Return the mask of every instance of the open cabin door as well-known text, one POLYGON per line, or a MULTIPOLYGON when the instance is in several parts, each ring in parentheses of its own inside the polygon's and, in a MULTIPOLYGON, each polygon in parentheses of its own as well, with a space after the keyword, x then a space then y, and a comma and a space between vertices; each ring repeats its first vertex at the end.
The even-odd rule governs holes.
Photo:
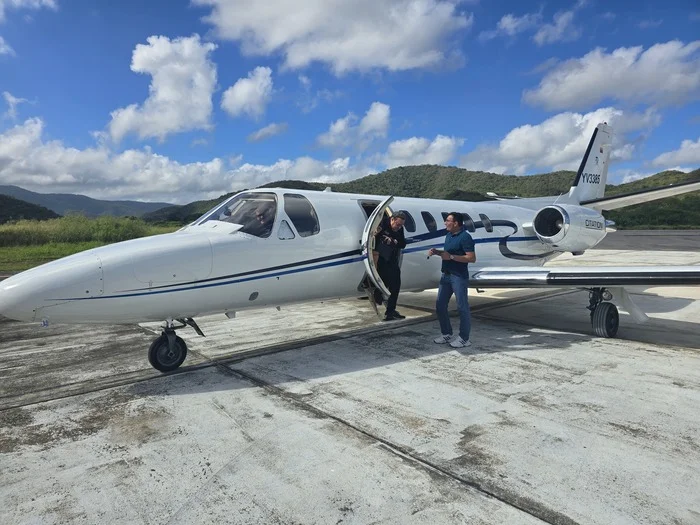
POLYGON ((394 197, 390 196, 378 205, 370 215, 365 225, 362 236, 362 251, 363 259, 369 278, 374 286, 381 291, 386 298, 391 294, 379 276, 372 252, 374 251, 375 237, 375 233, 385 215, 385 213, 388 209, 390 216, 392 212, 388 205, 393 201, 394 197))

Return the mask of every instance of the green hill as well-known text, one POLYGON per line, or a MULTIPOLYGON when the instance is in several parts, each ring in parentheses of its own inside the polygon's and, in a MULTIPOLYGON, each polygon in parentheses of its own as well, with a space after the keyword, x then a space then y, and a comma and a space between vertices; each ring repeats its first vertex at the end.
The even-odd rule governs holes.
POLYGON ((75 213, 90 217, 94 217, 106 215, 113 216, 134 216, 139 217, 147 212, 154 211, 170 204, 168 203, 129 201, 110 201, 94 199, 83 195, 54 193, 46 194, 29 191, 17 186, 7 185, 0 185, 0 194, 5 195, 47 208, 61 215, 75 213))
POLYGON ((472 192, 484 195, 489 191, 505 195, 517 195, 523 197, 530 197, 559 194, 568 190, 575 176, 575 172, 564 171, 528 176, 502 175, 478 171, 474 172, 460 168, 431 165, 421 165, 395 168, 344 183, 332 184, 333 191, 356 193, 389 194, 400 196, 444 199, 451 193, 458 191, 472 192))
POLYGON ((12 221, 25 219, 32 220, 45 220, 59 217, 59 215, 49 209, 33 204, 5 195, 0 194, 0 224, 12 221))
MULTIPOLYGON (((573 170, 525 176, 502 175, 484 172, 474 172, 459 168, 429 165, 395 168, 348 182, 330 184, 333 191, 340 192, 473 201, 488 200, 487 191, 506 196, 533 197, 555 195, 567 193, 576 174, 573 170)), ((606 217, 615 221, 620 228, 700 228, 700 191, 660 200, 605 213, 606 217)), ((700 179, 700 169, 689 173, 666 171, 640 180, 618 185, 606 185, 606 195, 622 194, 700 179)), ((177 221, 184 224, 192 221, 232 194, 227 194, 215 200, 194 202, 184 206, 171 206, 142 216, 146 221, 177 221)), ((322 190, 330 185, 323 183, 286 180, 266 184, 261 187, 279 187, 295 189, 322 190)))

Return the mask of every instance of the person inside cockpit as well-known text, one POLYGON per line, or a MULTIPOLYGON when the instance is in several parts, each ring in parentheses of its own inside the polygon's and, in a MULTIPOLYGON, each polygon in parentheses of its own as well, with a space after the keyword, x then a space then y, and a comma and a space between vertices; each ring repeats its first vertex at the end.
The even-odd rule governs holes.
POLYGON ((272 206, 267 203, 259 205, 255 210, 255 217, 256 221, 255 234, 261 237, 268 237, 271 233, 274 220, 274 216, 272 206))

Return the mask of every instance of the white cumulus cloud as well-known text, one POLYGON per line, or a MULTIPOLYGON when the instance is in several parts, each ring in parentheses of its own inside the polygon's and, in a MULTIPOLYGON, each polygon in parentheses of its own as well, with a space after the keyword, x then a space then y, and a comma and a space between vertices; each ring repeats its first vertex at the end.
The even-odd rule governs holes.
POLYGON ((632 182, 646 178, 655 174, 656 172, 641 171, 633 169, 621 169, 610 172, 608 178, 609 182, 615 184, 632 182))
POLYGON ((683 140, 679 149, 672 151, 663 153, 658 156, 652 161, 652 165, 667 168, 674 165, 687 164, 695 165, 696 167, 700 167, 700 137, 695 143, 691 140, 683 140))
POLYGON ((221 106, 230 116, 235 117, 245 114, 252 118, 256 119, 261 117, 265 113, 266 107, 272 96, 273 89, 272 72, 270 68, 266 67, 257 67, 249 73, 247 78, 241 78, 233 85, 225 91, 222 97, 221 106))
POLYGON ((56 0, 0 0, 0 23, 4 22, 6 17, 6 10, 11 9, 17 10, 22 9, 30 9, 37 10, 44 7, 56 10, 58 6, 56 0))
POLYGON ((395 141, 390 144, 384 157, 384 161, 387 168, 412 165, 433 164, 447 164, 455 158, 458 148, 462 146, 464 142, 462 138, 439 135, 432 141, 428 139, 420 137, 413 137, 403 140, 395 141))
POLYGON ((521 33, 535 31, 532 38, 538 46, 554 43, 560 41, 569 41, 578 39, 581 35, 581 29, 575 25, 575 18, 578 11, 587 5, 587 1, 578 0, 570 9, 556 12, 551 23, 543 23, 542 6, 538 12, 528 13, 521 16, 517 16, 511 13, 504 15, 499 21, 495 29, 481 32, 478 38, 482 41, 487 41, 499 37, 514 37, 521 33))
POLYGON ((389 128, 390 118, 390 106, 379 102, 373 102, 361 121, 359 125, 359 132, 361 136, 372 136, 385 137, 389 128))
POLYGON ((22 103, 28 102, 28 100, 23 98, 15 97, 10 93, 6 91, 3 92, 3 97, 7 103, 8 109, 4 116, 13 120, 17 119, 17 106, 22 103))
POLYGON ((288 124, 285 122, 281 123, 272 123, 250 134, 246 139, 250 142, 258 142, 277 135, 284 133, 288 128, 288 124))
POLYGON ((38 118, 31 118, 0 134, 0 181, 43 193, 62 192, 82 194, 101 199, 131 199, 185 203, 201 199, 215 198, 223 194, 283 179, 297 179, 310 181, 335 182, 350 180, 369 174, 374 169, 363 164, 351 164, 349 157, 340 157, 326 162, 307 157, 292 159, 281 159, 270 165, 258 165, 243 163, 240 155, 227 159, 216 158, 201 162, 181 163, 159 154, 148 147, 115 153, 104 143, 92 148, 80 149, 69 147, 58 141, 47 141, 43 139, 44 122, 38 118))
POLYGON ((201 42, 199 35, 172 39, 162 36, 152 36, 147 39, 148 44, 138 44, 133 51, 131 66, 132 72, 152 75, 148 97, 142 105, 134 104, 111 112, 112 119, 108 126, 109 134, 116 143, 131 132, 142 138, 157 138, 162 141, 169 134, 199 129, 209 129, 212 110, 212 94, 216 86, 217 75, 216 68, 209 55, 216 48, 215 44, 201 42))
POLYGON ((6 42, 2 36, 0 36, 0 56, 5 55, 11 56, 15 56, 16 54, 13 48, 6 42))
POLYGON ((520 16, 509 13, 503 16, 498 23, 496 29, 484 31, 479 34, 479 39, 483 41, 489 40, 501 36, 513 37, 522 32, 524 32, 539 26, 541 22, 541 13, 530 13, 520 16))
POLYGON ((533 40, 540 46, 546 44, 562 41, 566 41, 575 40, 580 37, 582 31, 574 25, 575 10, 558 12, 554 16, 553 23, 543 25, 534 35, 533 40))
POLYGON ((366 149, 374 139, 386 137, 390 123, 390 106, 379 102, 373 102, 363 118, 356 124, 358 117, 351 112, 331 124, 328 131, 320 135, 317 140, 320 146, 331 149, 340 149, 354 147, 360 150, 366 149))
POLYGON ((644 102, 658 105, 677 104, 700 98, 700 40, 685 44, 677 40, 652 46, 645 51, 641 46, 616 49, 610 53, 601 48, 597 48, 582 57, 562 62, 544 77, 537 88, 524 91, 523 96, 524 102, 551 110, 585 108, 607 99, 636 103, 644 102))
POLYGON ((299 69, 315 62, 326 63, 337 75, 353 70, 386 69, 395 71, 435 67, 458 59, 459 50, 455 43, 455 36, 473 25, 473 16, 463 12, 458 8, 459 0, 358 0, 351 2, 344 0, 329 0, 322 2, 291 2, 287 0, 192 0, 195 5, 210 7, 212 11, 203 19, 213 26, 215 34, 220 38, 240 42, 243 54, 264 56, 283 54, 285 68, 299 69))
POLYGON ((513 129, 496 145, 481 145, 461 158, 461 166, 469 169, 501 173, 524 174, 535 170, 542 171, 571 169, 575 171, 580 163, 595 126, 601 122, 606 122, 612 126, 614 132, 612 158, 620 160, 631 158, 636 148, 635 140, 628 137, 635 133, 646 132, 659 124, 660 118, 653 109, 643 113, 630 113, 607 106, 586 114, 567 112, 558 114, 536 125, 524 125, 513 129))

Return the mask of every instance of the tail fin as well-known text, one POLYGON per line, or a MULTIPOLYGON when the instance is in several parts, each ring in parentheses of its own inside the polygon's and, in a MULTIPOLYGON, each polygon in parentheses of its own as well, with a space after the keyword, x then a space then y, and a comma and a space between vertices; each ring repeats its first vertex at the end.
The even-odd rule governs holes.
POLYGON ((604 196, 607 179, 609 158, 611 150, 612 128, 605 123, 601 123, 596 126, 568 195, 570 201, 577 203, 600 198, 604 196))

